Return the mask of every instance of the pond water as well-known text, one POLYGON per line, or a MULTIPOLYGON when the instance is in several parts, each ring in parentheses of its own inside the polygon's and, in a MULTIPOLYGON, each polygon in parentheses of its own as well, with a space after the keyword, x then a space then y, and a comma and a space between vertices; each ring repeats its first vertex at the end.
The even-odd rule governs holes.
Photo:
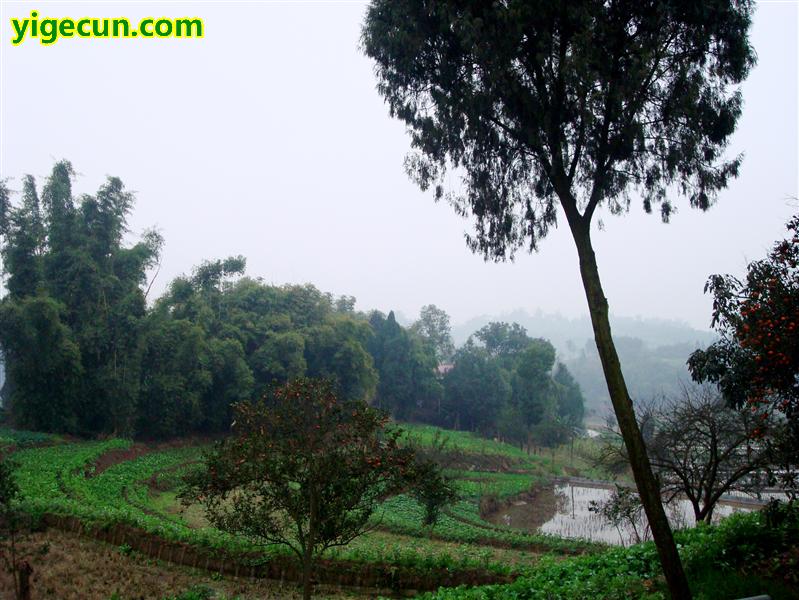
MULTIPOLYGON (((603 502, 610 498, 614 488, 610 485, 575 483, 564 482, 550 487, 537 489, 532 493, 518 497, 507 506, 487 518, 494 523, 511 527, 555 535, 566 538, 578 538, 618 545, 626 545, 637 542, 636 529, 641 539, 651 539, 644 514, 634 528, 628 525, 617 528, 596 513, 589 510, 592 501, 603 502)), ((665 507, 673 528, 683 528, 694 524, 693 508, 688 500, 678 500, 665 507)), ((714 522, 736 512, 745 512, 758 508, 758 503, 730 500, 719 502, 714 511, 714 522)))

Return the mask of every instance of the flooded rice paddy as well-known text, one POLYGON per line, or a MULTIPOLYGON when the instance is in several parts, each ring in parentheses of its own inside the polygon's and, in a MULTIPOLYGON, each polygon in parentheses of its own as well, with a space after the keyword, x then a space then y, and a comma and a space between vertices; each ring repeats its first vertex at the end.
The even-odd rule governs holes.
MULTIPOLYGON (((566 481, 539 488, 513 499, 503 507, 485 518, 495 524, 567 538, 577 538, 617 545, 628 545, 642 539, 651 539, 644 514, 635 526, 624 525, 617 528, 600 515, 590 510, 591 502, 601 502, 610 499, 614 489, 613 484, 577 482, 566 481)), ((676 500, 664 508, 674 529, 694 526, 693 508, 688 500, 676 500)), ((761 502, 748 498, 730 498, 719 502, 714 511, 714 522, 736 512, 745 512, 758 508, 761 502)))

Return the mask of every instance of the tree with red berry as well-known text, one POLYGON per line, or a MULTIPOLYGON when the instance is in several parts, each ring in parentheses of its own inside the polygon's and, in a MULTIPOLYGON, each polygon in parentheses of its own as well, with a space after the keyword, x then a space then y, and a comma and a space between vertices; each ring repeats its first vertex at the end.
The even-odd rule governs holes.
POLYGON ((698 350, 689 358, 688 365, 694 379, 716 383, 729 403, 735 406, 749 406, 754 412, 780 412, 787 418, 785 432, 776 439, 768 440, 779 451, 780 471, 784 485, 795 485, 795 468, 799 455, 799 214, 787 223, 788 237, 776 243, 767 258, 749 263, 745 282, 729 275, 713 275, 704 288, 714 296, 712 325, 720 334, 720 340, 704 350, 698 350))
POLYGON ((437 466, 418 458, 414 449, 401 443, 402 430, 389 425, 385 414, 361 401, 340 399, 330 380, 298 379, 275 389, 260 402, 244 402, 234 405, 233 436, 221 442, 206 457, 202 468, 189 476, 182 497, 185 504, 200 502, 209 520, 218 528, 247 538, 260 545, 281 545, 289 548, 300 560, 303 570, 303 599, 311 598, 313 566, 317 558, 328 548, 345 545, 371 528, 372 516, 381 498, 403 492, 413 494, 425 508, 427 525, 434 523, 441 507, 454 499, 454 490, 437 466))

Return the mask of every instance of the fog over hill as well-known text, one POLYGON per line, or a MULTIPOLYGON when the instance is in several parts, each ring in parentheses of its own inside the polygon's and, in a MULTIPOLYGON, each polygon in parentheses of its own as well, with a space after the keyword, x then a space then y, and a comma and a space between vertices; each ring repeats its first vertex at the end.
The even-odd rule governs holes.
MULTIPOLYGON (((617 348, 631 395, 635 399, 647 399, 653 396, 672 393, 679 389, 680 383, 689 381, 690 377, 685 364, 691 352, 714 341, 715 333, 696 329, 684 322, 664 319, 615 316, 611 315, 611 323, 617 348)), ((609 400, 601 367, 594 343, 591 325, 588 316, 573 318, 537 311, 532 314, 520 309, 498 315, 483 315, 453 327, 452 334, 456 345, 462 345, 472 333, 491 321, 515 322, 525 327, 530 336, 548 339, 556 347, 560 360, 566 364, 581 386, 589 409, 600 415, 609 410, 609 400)))
MULTIPOLYGON (((462 345, 472 333, 488 323, 494 321, 516 322, 525 327, 531 336, 547 338, 555 347, 563 360, 571 359, 583 350, 586 340, 593 340, 592 328, 588 315, 572 319, 559 314, 545 313, 539 310, 531 314, 521 308, 513 311, 496 315, 483 315, 452 327, 452 336, 456 345, 462 345)), ((708 330, 698 330, 681 321, 652 318, 628 317, 611 315, 611 324, 614 336, 638 338, 649 348, 684 343, 695 343, 703 346, 715 340, 715 334, 708 330)))

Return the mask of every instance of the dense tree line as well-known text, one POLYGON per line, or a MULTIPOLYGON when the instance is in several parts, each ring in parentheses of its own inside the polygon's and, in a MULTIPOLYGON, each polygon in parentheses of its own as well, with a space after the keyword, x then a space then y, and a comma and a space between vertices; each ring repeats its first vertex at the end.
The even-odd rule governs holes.
POLYGON ((398 419, 430 422, 515 438, 519 423, 525 432, 538 423, 559 418, 581 421, 583 397, 562 364, 555 368, 555 351, 549 342, 531 339, 520 326, 492 323, 475 334, 475 338, 455 353, 447 313, 431 304, 422 308, 419 321, 404 329, 392 313, 356 313, 354 298, 323 293, 311 285, 270 286, 245 274, 246 260, 240 256, 205 262, 171 282, 164 295, 147 307, 147 272, 158 263, 163 240, 156 231, 147 231, 137 243, 125 246, 126 223, 135 199, 118 178, 111 178, 93 195, 73 196, 74 172, 69 162, 58 162, 40 190, 32 176, 26 176, 16 199, 6 183, 0 184, 0 248, 7 292, 0 304, 0 338, 7 375, 2 404, 18 427, 83 435, 103 433, 157 437, 224 431, 229 427, 234 403, 261 397, 271 387, 302 377, 322 377, 334 380, 341 398, 369 401, 398 419), (440 363, 454 358, 455 368, 444 378, 437 371, 440 363))
POLYGON ((73 167, 66 160, 56 164, 39 192, 33 177, 24 177, 19 200, 15 202, 7 184, 0 185, 0 227, 6 294, 0 305, 0 339, 7 376, 3 403, 18 427, 76 434, 110 433, 158 437, 195 432, 221 431, 229 426, 231 403, 260 396, 268 386, 301 376, 333 377, 342 396, 371 400, 377 385, 377 373, 367 347, 373 334, 367 319, 352 312, 353 298, 335 298, 310 286, 269 286, 244 275, 245 260, 242 256, 202 264, 189 276, 178 277, 149 310, 145 299, 146 271, 157 263, 163 240, 157 232, 147 231, 138 243, 125 247, 126 220, 135 200, 118 178, 110 178, 94 195, 72 196, 73 167))
POLYGON ((511 442, 523 444, 533 441, 546 445, 562 441, 583 423, 584 401, 579 386, 564 365, 557 362, 555 349, 549 341, 530 337, 524 328, 515 323, 492 322, 475 332, 464 345, 455 352, 453 368, 443 378, 444 391, 439 421, 442 425, 474 431, 487 435, 497 435, 511 442))
POLYGON ((437 364, 434 344, 426 343, 427 339, 401 327, 397 322, 392 311, 386 316, 374 311, 369 320, 374 333, 368 345, 379 377, 376 399, 377 406, 391 412, 394 417, 401 420, 427 420, 431 407, 439 403, 442 392, 441 384, 435 377, 437 364))
POLYGON ((76 202, 72 194, 73 169, 68 162, 58 162, 39 193, 33 176, 23 178, 20 204, 12 204, 7 186, 0 186, 0 230, 7 293, 0 307, 0 337, 7 367, 7 397, 19 425, 51 431, 79 432, 98 431, 131 431, 136 419, 135 404, 139 394, 141 362, 146 350, 147 317, 143 285, 147 269, 157 261, 163 239, 155 232, 147 232, 139 243, 127 248, 121 245, 133 199, 120 180, 110 177, 94 196, 85 195, 76 202))

